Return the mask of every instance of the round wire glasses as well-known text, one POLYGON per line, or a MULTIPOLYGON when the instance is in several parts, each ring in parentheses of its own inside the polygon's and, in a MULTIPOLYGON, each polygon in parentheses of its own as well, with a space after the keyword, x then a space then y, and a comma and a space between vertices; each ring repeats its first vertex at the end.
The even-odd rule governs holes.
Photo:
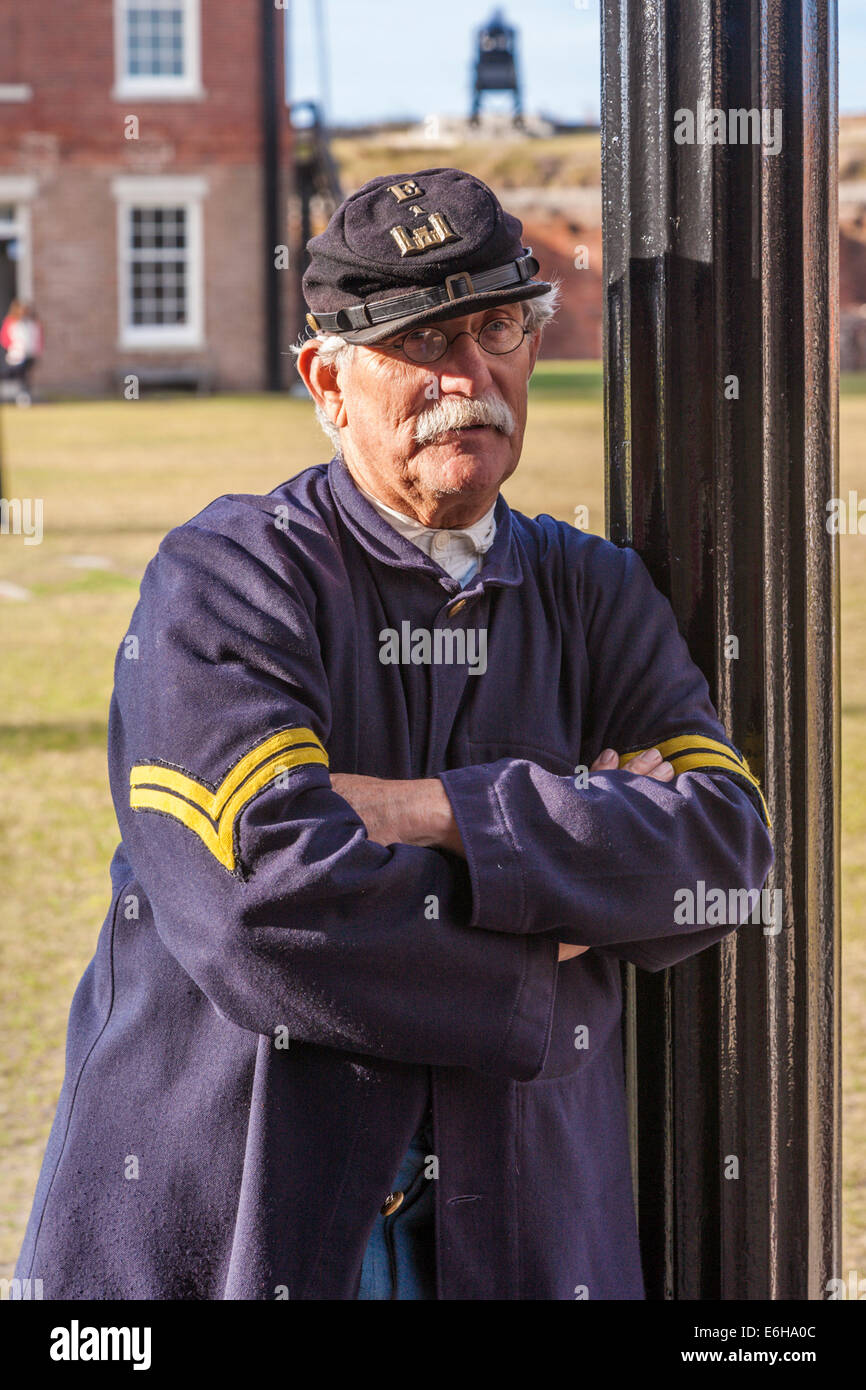
POLYGON ((425 365, 436 361, 445 355, 451 343, 465 333, 479 343, 484 350, 494 355, 502 355, 513 351, 519 346, 530 329, 510 316, 488 321, 477 335, 464 330, 449 339, 442 330, 432 327, 422 327, 410 330, 399 340, 376 345, 387 350, 400 350, 412 362, 425 365))

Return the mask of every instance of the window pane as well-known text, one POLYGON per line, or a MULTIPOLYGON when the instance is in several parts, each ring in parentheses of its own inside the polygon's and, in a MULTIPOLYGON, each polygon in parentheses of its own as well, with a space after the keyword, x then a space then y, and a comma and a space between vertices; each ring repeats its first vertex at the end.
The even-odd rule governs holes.
POLYGON ((127 73, 132 76, 184 76, 184 49, 185 7, 176 0, 169 0, 165 3, 137 3, 131 0, 127 7, 126 48, 127 73))
POLYGON ((182 326, 188 322, 188 270, 186 246, 187 208, 176 207, 139 207, 130 210, 129 233, 129 279, 131 323, 136 326, 182 326))

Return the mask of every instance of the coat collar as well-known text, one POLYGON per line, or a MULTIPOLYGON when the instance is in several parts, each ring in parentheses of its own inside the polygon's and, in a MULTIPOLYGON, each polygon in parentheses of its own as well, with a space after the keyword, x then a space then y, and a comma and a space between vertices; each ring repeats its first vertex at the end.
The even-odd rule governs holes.
POLYGON ((357 487, 341 458, 336 455, 328 464, 328 482, 337 510, 346 525, 365 550, 387 566, 428 572, 449 594, 459 592, 468 595, 488 585, 513 586, 522 583, 523 575, 513 528, 511 512, 502 494, 498 496, 494 515, 497 529, 492 546, 486 553, 480 572, 463 588, 432 559, 396 530, 381 516, 357 487))

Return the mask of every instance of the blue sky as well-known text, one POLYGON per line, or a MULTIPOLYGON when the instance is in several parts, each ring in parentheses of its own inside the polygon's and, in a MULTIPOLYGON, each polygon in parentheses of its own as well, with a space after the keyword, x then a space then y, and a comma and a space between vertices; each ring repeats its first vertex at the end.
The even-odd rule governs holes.
MULTIPOLYGON (((329 39, 331 118, 336 124, 437 113, 468 114, 470 68, 475 31, 495 9, 494 0, 292 0, 292 35, 295 41, 289 89, 295 100, 319 96, 312 19, 313 5, 323 5, 329 39)), ((574 0, 507 0, 502 6, 508 20, 520 28, 520 53, 527 112, 549 111, 564 119, 597 119, 599 98, 599 0, 587 0, 587 9, 577 7, 574 0)))
MULTIPOLYGON (((468 110, 470 65, 474 31, 492 12, 495 0, 291 0, 292 40, 290 95, 297 100, 320 97, 312 7, 322 6, 328 36, 330 116, 335 123, 355 123, 437 113, 461 114, 468 110)), ((561 120, 597 119, 599 103, 599 0, 508 0, 503 6, 507 19, 518 26, 526 111, 555 114, 561 120)), ((866 111, 866 0, 839 0, 840 44, 840 104, 842 111, 866 111)))

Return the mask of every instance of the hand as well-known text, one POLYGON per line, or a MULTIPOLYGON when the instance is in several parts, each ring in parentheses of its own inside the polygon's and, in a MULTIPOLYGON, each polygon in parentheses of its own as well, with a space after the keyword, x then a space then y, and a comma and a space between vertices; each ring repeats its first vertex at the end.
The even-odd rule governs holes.
POLYGON ((575 945, 564 943, 559 943, 559 949, 558 960, 561 962, 570 959, 583 953, 591 948, 587 946, 575 945))
MULTIPOLYGON (((401 780, 376 778, 357 774, 331 773, 332 789, 346 800, 365 825, 369 839, 384 845, 399 843, 442 848, 465 857, 465 849, 444 786, 438 778, 401 780)), ((658 749, 651 749, 632 760, 624 770, 663 781, 670 781, 675 775, 672 765, 663 760, 658 749)), ((589 773, 619 770, 619 758, 614 749, 605 749, 592 764, 589 773)), ((591 948, 560 942, 558 958, 560 962, 572 959, 591 948)))
POLYGON ((673 766, 663 760, 660 751, 656 748, 652 748, 632 759, 625 768, 619 769, 619 757, 615 750, 607 749, 602 752, 589 769, 590 773, 596 772, 621 770, 640 775, 646 775, 660 781, 671 781, 675 775, 673 766))
POLYGON ((465 850, 444 786, 438 778, 401 780, 379 778, 355 774, 331 773, 331 788, 345 799, 364 823, 369 839, 384 845, 397 843, 443 848, 465 857, 465 850))

